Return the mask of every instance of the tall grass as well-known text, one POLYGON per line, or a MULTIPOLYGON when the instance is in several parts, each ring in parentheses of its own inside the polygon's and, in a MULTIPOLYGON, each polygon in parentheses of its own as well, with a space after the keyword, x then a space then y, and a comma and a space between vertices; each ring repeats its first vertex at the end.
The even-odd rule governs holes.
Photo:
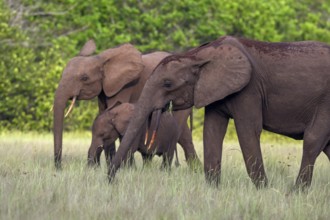
MULTIPOLYGON (((65 134, 64 138, 63 161, 63 170, 59 172, 54 169, 53 160, 53 143, 51 134, 40 134, 32 133, 26 134, 14 132, 0 134, 0 219, 197 219, 330 219, 329 207, 330 203, 330 171, 329 160, 324 155, 320 155, 316 164, 312 186, 307 193, 296 192, 290 194, 290 190, 294 182, 300 165, 301 153, 301 142, 297 142, 269 137, 262 137, 262 147, 265 165, 270 183, 266 189, 257 190, 248 178, 238 143, 234 138, 226 139, 224 147, 223 168, 220 187, 216 188, 209 185, 205 182, 202 170, 192 171, 186 165, 181 148, 179 146, 179 154, 181 166, 177 168, 173 167, 171 172, 160 171, 161 160, 156 157, 151 166, 142 168, 141 156, 136 155, 136 168, 125 168, 120 170, 113 184, 107 184, 106 169, 103 156, 101 167, 97 169, 91 169, 86 167, 87 150, 90 143, 90 133, 77 133, 65 134)), ((202 145, 200 141, 195 143, 198 154, 202 160, 202 145)))

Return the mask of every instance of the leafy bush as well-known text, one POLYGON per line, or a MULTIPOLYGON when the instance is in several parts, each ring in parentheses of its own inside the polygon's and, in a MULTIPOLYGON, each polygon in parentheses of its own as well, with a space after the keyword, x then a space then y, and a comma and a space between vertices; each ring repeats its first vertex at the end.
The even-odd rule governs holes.
MULTIPOLYGON (((20 0, 13 1, 5 0, 0 3, 0 103, 0 126, 7 129, 30 130, 50 130, 52 126, 52 114, 48 111, 52 107, 54 92, 66 62, 78 52, 83 44, 90 38, 95 39, 99 51, 127 42, 131 42, 144 53, 156 50, 163 50, 178 52, 218 38, 223 35, 243 36, 260 40, 273 41, 317 40, 330 43, 330 6, 327 0, 270 0, 266 1, 252 0, 237 0, 233 1, 217 0, 186 0, 178 1, 172 0, 161 2, 154 0, 143 0, 139 1, 129 0, 122 1, 108 0, 93 1, 89 0, 55 0, 43 2, 35 0, 20 0)), ((88 129, 97 112, 97 103, 93 102, 81 102, 66 122, 66 130, 88 129)), ((202 125, 202 111, 196 111, 195 116, 197 129, 202 125)))

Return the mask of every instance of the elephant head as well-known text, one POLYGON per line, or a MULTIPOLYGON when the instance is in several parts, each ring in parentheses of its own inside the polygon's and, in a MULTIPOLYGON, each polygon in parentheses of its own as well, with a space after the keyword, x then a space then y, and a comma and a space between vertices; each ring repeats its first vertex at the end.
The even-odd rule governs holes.
POLYGON ((54 151, 55 167, 61 168, 62 140, 64 116, 64 111, 68 100, 72 100, 72 103, 66 115, 70 112, 76 100, 88 100, 98 96, 100 105, 100 111, 105 109, 107 107, 104 100, 100 100, 100 97, 111 97, 117 94, 121 89, 137 80, 144 67, 141 57, 141 53, 130 44, 125 44, 115 48, 108 49, 96 55, 92 55, 95 51, 96 47, 94 42, 90 39, 83 47, 78 55, 70 60, 64 69, 58 86, 55 93, 54 106, 54 125, 53 129, 54 135, 54 151))
POLYGON ((152 74, 147 81, 137 104, 131 121, 111 166, 109 170, 109 176, 110 180, 114 176, 115 172, 119 167, 121 162, 121 158, 124 158, 134 137, 141 128, 144 122, 151 113, 161 111, 168 103, 172 102, 173 110, 179 110, 188 108, 194 105, 198 108, 200 108, 222 99, 243 89, 250 81, 252 68, 249 60, 244 51, 237 45, 228 44, 224 37, 211 43, 206 44, 182 54, 172 55, 163 59, 154 70, 152 74))
POLYGON ((123 103, 111 109, 109 108, 104 111, 98 115, 94 121, 92 128, 92 139, 88 154, 88 161, 89 165, 94 165, 98 158, 96 159, 97 151, 101 151, 105 143, 113 143, 118 137, 122 137, 125 132, 134 110, 134 105, 127 103, 123 103))

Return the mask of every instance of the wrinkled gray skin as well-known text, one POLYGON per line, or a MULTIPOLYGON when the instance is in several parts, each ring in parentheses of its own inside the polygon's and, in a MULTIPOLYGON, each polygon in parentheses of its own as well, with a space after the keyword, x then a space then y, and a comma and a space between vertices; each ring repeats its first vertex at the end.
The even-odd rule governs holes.
POLYGON ((209 182, 218 184, 220 178, 222 151, 222 145, 229 119, 233 118, 248 174, 257 187, 267 186, 267 179, 264 168, 260 145, 260 134, 263 129, 297 139, 303 139, 303 152, 300 170, 296 181, 295 188, 307 188, 311 184, 314 165, 317 156, 323 151, 330 160, 330 46, 323 43, 315 42, 269 43, 237 38, 228 36, 193 49, 184 53, 170 56, 162 60, 148 80, 135 109, 134 115, 109 169, 109 180, 111 181, 121 162, 121 158, 126 154, 132 141, 145 120, 153 111, 164 107, 168 102, 172 101, 174 110, 189 108, 194 105, 198 108, 205 107, 205 112, 203 136, 204 148, 204 169, 206 178, 209 182))
MULTIPOLYGON (((161 59, 169 55, 167 52, 156 52, 143 55, 135 48, 129 44, 125 44, 115 48, 108 49, 96 55, 92 55, 95 51, 95 43, 91 40, 86 43, 78 55, 70 60, 64 70, 55 94, 54 105, 54 125, 53 129, 54 135, 54 156, 56 168, 61 168, 62 146, 62 141, 64 117, 64 112, 67 102, 75 97, 79 100, 88 100, 98 96, 99 110, 100 113, 119 104, 128 102, 133 103, 137 102, 146 81, 152 71, 161 59)), ((191 109, 174 113, 180 129, 180 134, 179 143, 185 152, 185 156, 188 162, 199 161, 193 145, 191 134, 187 122, 191 109)), ((115 153, 115 146, 106 144, 104 147, 106 157, 108 162, 115 153)))
MULTIPOLYGON (((124 134, 131 119, 134 109, 134 104, 124 103, 111 109, 107 109, 96 118, 93 124, 92 131, 92 140, 88 155, 88 160, 92 165, 100 163, 99 151, 102 151, 102 147, 106 143, 113 143, 117 138, 121 138, 124 134)), ((176 147, 179 135, 179 130, 176 122, 172 115, 168 112, 165 112, 161 115, 159 127, 155 141, 149 148, 145 143, 145 135, 147 127, 146 123, 132 146, 131 155, 138 151, 141 153, 144 163, 150 162, 154 154, 163 157, 161 168, 170 168, 176 147)), ((176 163, 178 166, 178 157, 176 163)), ((153 132, 149 131, 149 135, 153 132)))

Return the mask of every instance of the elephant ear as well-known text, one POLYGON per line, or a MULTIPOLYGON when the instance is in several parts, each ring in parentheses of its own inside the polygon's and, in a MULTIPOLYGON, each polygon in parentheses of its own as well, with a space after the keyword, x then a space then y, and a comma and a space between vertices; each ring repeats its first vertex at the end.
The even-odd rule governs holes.
POLYGON ((134 108, 134 104, 124 103, 118 106, 113 109, 114 113, 113 123, 117 131, 123 136, 127 128, 133 114, 134 108))
POLYGON ((208 62, 200 68, 199 77, 194 90, 194 105, 198 108, 203 107, 211 103, 224 98, 229 95, 239 91, 246 86, 249 81, 250 81, 252 68, 250 62, 240 49, 231 45, 222 44, 224 45, 206 47, 198 51, 196 55, 200 63, 208 62))
POLYGON ((79 56, 87 56, 91 55, 95 52, 96 48, 96 44, 95 44, 94 40, 90 40, 88 41, 87 41, 79 53, 79 56))
POLYGON ((104 63, 103 69, 104 73, 103 85, 103 89, 107 97, 111 97, 118 93, 118 92, 128 84, 131 83, 139 78, 142 71, 144 67, 142 60, 142 55, 134 46, 129 44, 126 44, 119 47, 112 49, 106 53, 105 53, 108 58, 104 63))

